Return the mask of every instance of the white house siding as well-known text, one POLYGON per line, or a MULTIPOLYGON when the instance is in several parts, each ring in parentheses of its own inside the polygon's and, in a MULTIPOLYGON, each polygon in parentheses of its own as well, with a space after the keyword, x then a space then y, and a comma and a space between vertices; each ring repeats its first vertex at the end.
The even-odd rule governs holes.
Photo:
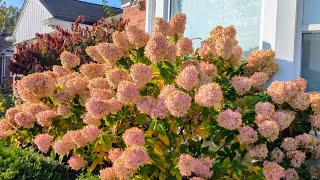
POLYGON ((43 24, 43 21, 53 17, 50 13, 43 5, 40 1, 36 0, 26 0, 25 4, 23 8, 20 16, 18 20, 17 25, 13 33, 13 35, 15 38, 15 43, 19 43, 33 38, 35 37, 35 33, 49 33, 53 31, 53 27, 48 26, 43 24))

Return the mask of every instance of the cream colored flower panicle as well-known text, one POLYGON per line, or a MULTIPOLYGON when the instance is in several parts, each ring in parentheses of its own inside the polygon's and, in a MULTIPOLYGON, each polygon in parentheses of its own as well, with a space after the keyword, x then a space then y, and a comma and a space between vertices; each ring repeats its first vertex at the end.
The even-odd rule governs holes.
POLYGON ((88 84, 89 89, 109 89, 110 87, 109 83, 107 78, 99 77, 97 78, 96 78, 89 80, 89 86, 88 84))
POLYGON ((111 67, 115 66, 119 59, 124 56, 124 54, 123 50, 116 46, 115 44, 111 43, 102 43, 98 45, 97 49, 99 53, 106 63, 107 66, 111 67))
POLYGON ((152 62, 157 63, 166 59, 167 55, 168 47, 168 42, 165 36, 158 35, 156 36, 151 37, 147 44, 145 48, 145 53, 147 58, 148 57, 152 62))
POLYGON ((184 38, 179 39, 176 46, 177 46, 177 56, 181 56, 186 55, 193 54, 193 49, 192 40, 191 40, 187 38, 183 37, 184 38))
POLYGON ((112 36, 113 43, 118 47, 124 50, 124 51, 128 51, 130 47, 130 44, 127 34, 124 32, 115 31, 112 36))
POLYGON ((176 90, 169 94, 165 99, 165 104, 170 113, 175 117, 182 117, 186 115, 191 105, 192 98, 188 94, 178 90, 176 90))
POLYGON ((80 65, 80 60, 76 55, 66 51, 65 51, 61 53, 60 58, 62 66, 67 69, 71 69, 79 65, 80 65))
POLYGON ((205 85, 202 85, 198 90, 195 96, 195 102, 200 105, 206 107, 220 106, 222 102, 223 96, 223 94, 219 85, 218 84, 213 82, 205 85))
MULTIPOLYGON (((30 96, 34 96, 35 100, 37 98, 47 97, 51 96, 54 92, 56 83, 56 81, 53 77, 48 75, 44 73, 34 73, 36 74, 31 74, 27 76, 26 76, 19 81, 18 82, 17 89, 20 96, 25 97, 24 95, 27 95, 24 93, 29 93, 30 96)), ((27 100, 29 99, 28 97, 27 100)))
POLYGON ((67 76, 65 75, 71 74, 72 71, 63 67, 64 66, 60 66, 54 65, 52 69, 54 73, 56 73, 58 77, 67 76))
POLYGON ((121 81, 119 85, 117 90, 117 94, 116 95, 119 100, 123 102, 127 102, 136 103, 138 101, 139 95, 139 90, 137 86, 134 83, 126 81, 121 81))
POLYGON ((133 83, 134 83, 138 86, 136 87, 142 88, 151 80, 153 76, 153 72, 151 67, 144 64, 134 64, 130 69, 130 75, 133 83))
POLYGON ((149 39, 150 35, 143 30, 135 26, 131 25, 130 25, 126 27, 126 33, 128 37, 129 41, 135 48, 139 48, 144 47, 147 43, 149 39))
POLYGON ((102 64, 105 64, 106 62, 102 57, 100 54, 98 50, 98 46, 90 46, 88 47, 87 47, 85 51, 86 51, 86 52, 93 60, 102 64))
POLYGON ((242 123, 242 117, 240 113, 232 111, 233 110, 228 109, 220 113, 217 119, 217 121, 218 125, 229 130, 234 130, 240 128, 240 126, 242 123))
POLYGON ((175 15, 169 22, 170 27, 172 32, 173 32, 173 35, 176 34, 180 37, 183 36, 185 29, 187 19, 186 15, 182 13, 179 13, 175 15))
POLYGON ((231 79, 231 83, 233 87, 234 87, 236 91, 239 95, 243 95, 247 93, 251 90, 252 85, 252 81, 249 78, 245 77, 237 76, 239 77, 234 77, 231 79))
POLYGON ((121 81, 125 81, 129 80, 129 74, 126 70, 122 69, 115 68, 111 69, 107 72, 106 77, 108 81, 110 86, 114 89, 116 89, 121 81))
POLYGON ((192 65, 190 65, 186 67, 177 75, 176 80, 177 85, 181 86, 182 87, 186 90, 191 90, 197 86, 199 82, 199 73, 196 67, 192 65))
POLYGON ((51 135, 47 134, 41 134, 36 136, 35 135, 34 143, 38 148, 41 152, 47 153, 48 152, 51 145, 52 140, 53 142, 53 137, 51 135))
POLYGON ((157 16, 154 20, 153 29, 153 33, 156 34, 165 36, 169 36, 172 35, 172 30, 170 26, 169 21, 168 23, 165 19, 158 17, 157 16))
POLYGON ((73 155, 73 157, 72 155, 68 161, 68 163, 71 168, 71 169, 76 170, 78 170, 85 166, 88 162, 81 157, 79 156, 73 155))
POLYGON ((80 68, 80 72, 85 76, 86 76, 91 79, 101 77, 103 77, 105 74, 104 69, 106 68, 101 64, 94 63, 91 63, 87 64, 83 64, 80 68))

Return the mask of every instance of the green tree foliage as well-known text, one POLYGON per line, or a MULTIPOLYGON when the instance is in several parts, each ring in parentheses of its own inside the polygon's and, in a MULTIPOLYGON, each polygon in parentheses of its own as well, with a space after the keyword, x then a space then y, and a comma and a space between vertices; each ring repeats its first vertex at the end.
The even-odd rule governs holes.
POLYGON ((16 7, 12 6, 7 6, 6 3, 1 0, 0 1, 0 29, 3 29, 5 26, 9 32, 12 32, 14 30, 15 24, 18 18, 20 10, 16 7))

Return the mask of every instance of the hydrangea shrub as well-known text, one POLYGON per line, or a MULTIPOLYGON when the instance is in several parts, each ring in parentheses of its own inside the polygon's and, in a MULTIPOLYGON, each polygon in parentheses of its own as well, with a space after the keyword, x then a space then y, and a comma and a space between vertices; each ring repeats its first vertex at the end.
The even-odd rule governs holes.
POLYGON ((86 48, 86 52, 95 62, 80 65, 81 58, 65 50, 60 56, 62 66, 53 66, 53 70, 28 75, 15 83, 14 87, 15 93, 23 102, 7 111, 6 116, 0 123, 0 137, 9 138, 16 144, 22 146, 32 145, 40 151, 67 162, 72 170, 86 169, 90 172, 100 171, 101 180, 114 179, 190 179, 194 180, 211 179, 268 179, 273 180, 282 179, 293 180, 301 178, 318 178, 318 168, 306 164, 307 160, 320 158, 320 141, 308 132, 320 129, 320 93, 305 93, 307 82, 301 78, 285 82, 274 81, 266 90, 262 86, 279 70, 275 60, 275 53, 271 50, 255 50, 242 62, 242 50, 236 39, 236 29, 232 26, 224 27, 218 26, 212 30, 208 39, 203 41, 200 48, 194 50, 191 40, 183 36, 187 17, 183 14, 178 14, 168 22, 160 18, 155 18, 154 31, 151 35, 134 26, 127 26, 124 32, 113 32, 113 43, 105 42, 86 48))

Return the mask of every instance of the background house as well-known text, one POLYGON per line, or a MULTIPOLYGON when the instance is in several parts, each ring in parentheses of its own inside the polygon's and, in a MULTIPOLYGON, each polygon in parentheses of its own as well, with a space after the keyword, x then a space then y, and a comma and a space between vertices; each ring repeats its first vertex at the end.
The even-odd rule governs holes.
POLYGON ((13 57, 13 53, 12 42, 9 42, 5 39, 10 36, 11 36, 11 33, 8 32, 6 28, 0 30, 0 68, 1 66, 0 73, 1 76, 0 81, 0 85, 2 86, 7 84, 11 84, 11 78, 12 74, 10 74, 9 68, 7 68, 8 63, 9 64, 13 57))
MULTIPOLYGON (((288 80, 299 77, 302 77, 308 80, 308 91, 320 91, 320 0, 202 0, 122 0, 123 14, 123 18, 129 18, 132 24, 136 24, 148 32, 152 32, 152 26, 154 17, 162 17, 168 20, 177 13, 180 12, 187 14, 187 25, 185 35, 191 38, 199 37, 206 38, 212 28, 219 24, 224 25, 235 25, 238 31, 237 36, 239 43, 243 48, 245 55, 256 49, 273 49, 277 53, 276 57, 277 61, 280 65, 280 71, 275 75, 274 80, 288 80), (145 9, 139 8, 139 4, 145 4, 145 9)), ((195 41, 193 46, 199 46, 200 42, 195 41)))
MULTIPOLYGON (((31 40, 35 37, 35 33, 39 33, 42 34, 47 33, 51 33, 55 31, 55 26, 58 25, 65 29, 70 29, 72 24, 77 18, 79 15, 83 15, 85 19, 84 25, 93 25, 95 22, 103 17, 107 17, 108 15, 104 10, 102 5, 95 4, 74 0, 25 0, 19 17, 13 32, 12 37, 13 43, 15 44, 23 42, 25 40, 31 40)), ((110 7, 110 10, 117 15, 122 13, 122 9, 118 8, 110 7)))

